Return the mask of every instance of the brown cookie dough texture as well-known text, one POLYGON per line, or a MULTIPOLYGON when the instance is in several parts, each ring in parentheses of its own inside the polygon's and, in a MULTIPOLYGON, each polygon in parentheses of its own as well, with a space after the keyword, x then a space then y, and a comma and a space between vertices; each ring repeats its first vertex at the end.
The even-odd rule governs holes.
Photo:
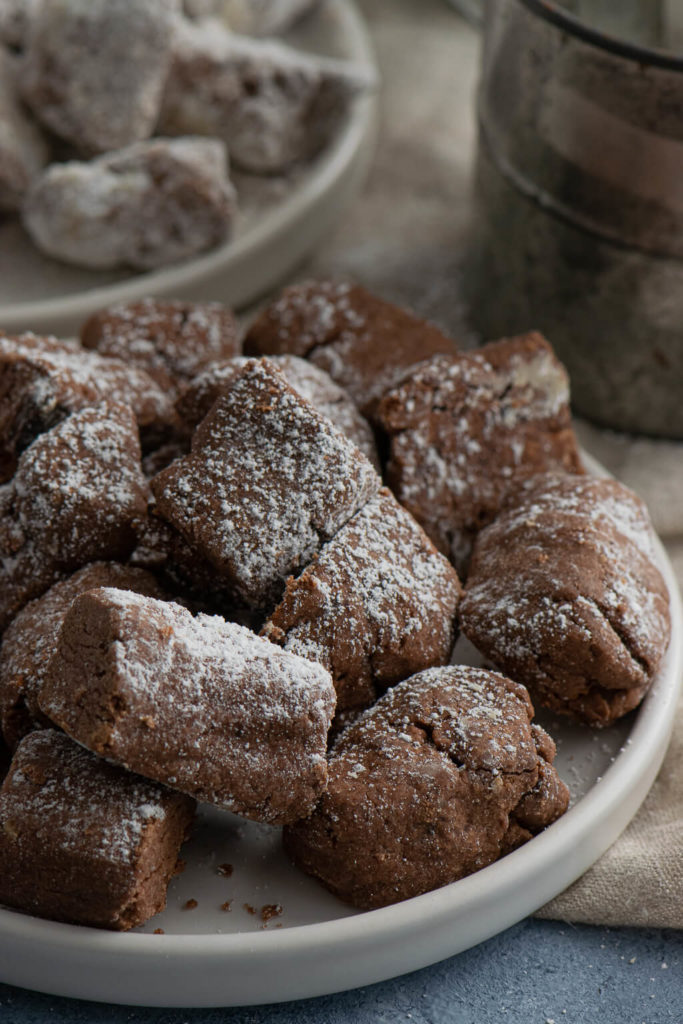
POLYGON ((495 673, 463 666, 427 670, 393 688, 340 735, 330 755, 328 788, 310 817, 285 829, 285 847, 299 867, 318 878, 335 895, 360 908, 380 907, 432 890, 477 871, 524 842, 565 812, 569 793, 552 766, 555 745, 540 727, 531 724, 533 710, 525 688, 495 673))
POLYGON ((129 407, 116 403, 104 403, 75 413, 48 432, 43 434, 21 455, 13 481, 0 487, 0 633, 4 632, 13 618, 29 601, 40 596, 61 577, 99 559, 125 560, 136 544, 135 522, 146 514, 148 490, 141 468, 137 425, 129 407))
MULTIPOLYGON (((346 436, 351 439, 379 471, 379 459, 372 429, 348 394, 334 382, 327 373, 308 361, 292 355, 270 356, 268 361, 280 370, 291 387, 314 406, 325 416, 346 436)), ((248 361, 246 357, 238 357, 228 361, 214 363, 197 376, 183 391, 176 405, 179 417, 186 426, 193 428, 207 415, 215 401, 230 388, 248 361)))
POLYGON ((376 405, 386 391, 403 379, 412 365, 439 353, 454 353, 456 344, 433 325, 373 295, 358 285, 328 281, 308 281, 288 287, 252 324, 245 339, 245 352, 250 355, 270 355, 288 353, 306 358, 325 371, 351 395, 363 414, 372 418, 376 405))
POLYGON ((130 406, 135 414, 144 447, 153 447, 175 428, 177 421, 172 399, 143 369, 84 350, 75 343, 28 334, 17 337, 4 337, 0 331, 0 481, 9 479, 14 471, 18 456, 39 435, 60 422, 71 413, 105 401, 121 402, 130 406))
POLYGON ((378 474, 358 449, 288 385, 281 373, 266 362, 249 362, 228 392, 220 398, 194 434, 190 455, 173 463, 150 482, 156 501, 155 512, 170 525, 180 540, 172 555, 189 582, 210 583, 214 593, 249 607, 269 609, 281 598, 287 576, 300 572, 324 543, 381 488, 378 474))
POLYGON ((280 173, 299 161, 312 158, 329 142, 355 95, 373 85, 369 72, 350 63, 304 53, 277 42, 256 40, 233 34, 217 19, 202 22, 180 21, 176 29, 174 58, 164 95, 158 131, 167 136, 204 135, 223 140, 235 167, 256 174, 280 173))
MULTIPOLYGON (((221 8, 231 28, 236 32, 257 35, 269 35, 284 32, 299 20, 319 5, 319 0, 223 0, 221 8)), ((185 0, 185 3, 196 3, 198 0, 185 0)))
POLYGON ((51 729, 29 735, 20 744, 0 793, 0 902, 28 913, 65 922, 124 931, 141 924, 165 907, 167 886, 175 871, 179 849, 191 826, 195 801, 106 763, 51 729))
POLYGON ((78 597, 67 614, 40 699, 41 710, 82 745, 149 778, 258 821, 280 824, 308 815, 326 783, 326 739, 336 700, 331 679, 325 668, 285 652, 237 624, 202 614, 195 618, 183 607, 128 592, 104 588, 78 597))
POLYGON ((227 157, 223 144, 215 139, 186 138, 170 139, 158 138, 109 153, 86 163, 74 161, 50 166, 33 184, 23 206, 23 222, 35 245, 46 255, 89 269, 111 269, 123 267, 146 271, 185 259, 223 243, 230 235, 235 211, 235 191, 228 177, 227 157))
POLYGON ((232 311, 218 303, 196 304, 177 301, 163 301, 147 298, 136 302, 109 307, 91 316, 81 328, 81 342, 86 349, 96 350, 103 356, 112 357, 142 368, 166 391, 175 391, 218 360, 225 360, 239 355, 241 348, 238 326, 232 311))
POLYGON ((388 687, 425 668, 448 663, 455 638, 455 618, 461 590, 457 575, 445 558, 439 554, 414 519, 402 508, 385 488, 336 533, 299 577, 288 580, 285 596, 264 627, 262 634, 291 652, 322 663, 331 673, 336 687, 338 711, 368 706, 388 687))
POLYGON ((70 142, 81 152, 92 154, 120 148, 150 136, 154 130, 172 54, 174 14, 179 8, 179 0, 39 0, 29 26, 23 77, 23 97, 38 118, 59 137, 70 142))
POLYGON ((652 531, 647 511, 640 499, 615 481, 584 477, 552 476, 531 481, 515 500, 477 539, 461 613, 462 632, 499 668, 528 686, 538 703, 592 725, 605 726, 638 705, 652 683, 670 638, 670 619, 667 587, 656 565, 652 531))
POLYGON ((415 516, 440 551, 449 555, 457 567, 465 570, 476 533, 494 518, 507 494, 524 478, 551 471, 582 472, 582 468, 570 417, 568 377, 546 340, 536 332, 486 345, 477 351, 433 358, 419 366, 404 382, 383 398, 376 417, 390 444, 386 481, 402 504, 415 516))
POLYGON ((142 570, 114 563, 99 562, 85 567, 69 578, 57 583, 41 597, 30 602, 15 618, 3 636, 0 652, 0 728, 8 746, 14 749, 22 737, 35 728, 43 727, 49 723, 38 707, 38 696, 45 681, 48 665, 57 645, 59 633, 64 619, 75 598, 91 589, 105 586, 133 591, 157 598, 165 598, 163 590, 152 575, 142 570))
MULTIPOLYGON (((19 100, 17 80, 17 59, 0 48, 0 213, 18 210, 31 183, 39 175, 49 158, 49 148, 41 130, 33 121, 19 100)), ((0 19, 3 11, 0 0, 0 19)), ((2 21, 0 20, 0 34, 2 31, 2 21)))

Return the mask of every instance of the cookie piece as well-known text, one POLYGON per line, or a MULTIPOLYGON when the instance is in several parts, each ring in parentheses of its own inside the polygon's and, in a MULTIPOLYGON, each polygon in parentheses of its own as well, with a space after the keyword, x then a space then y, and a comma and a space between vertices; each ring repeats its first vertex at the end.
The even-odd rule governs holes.
POLYGON ((13 750, 22 737, 35 728, 43 727, 49 723, 38 707, 38 695, 45 680, 48 666, 56 647, 62 623, 75 598, 91 589, 105 586, 128 590, 162 599, 166 596, 155 577, 146 571, 115 563, 100 562, 86 566, 67 579, 57 583, 41 597, 30 602, 15 618, 3 636, 0 652, 0 728, 7 744, 13 750))
MULTIPOLYGON (((236 32, 257 35, 271 35, 284 32, 319 5, 319 0, 223 0, 222 10, 231 28, 236 32)), ((198 0, 189 0, 195 4, 198 0)))
POLYGON ((386 481, 402 504, 415 516, 440 551, 449 555, 458 569, 465 572, 475 534, 495 517, 507 495, 526 477, 551 471, 582 472, 582 466, 571 422, 568 375, 545 339, 536 332, 488 344, 478 350, 448 357, 439 355, 420 365, 403 383, 382 398, 376 419, 390 442, 386 481))
POLYGON ((369 706, 388 687, 425 668, 448 663, 455 639, 455 616, 461 592, 457 574, 444 557, 440 555, 414 520, 385 488, 339 530, 298 578, 288 580, 285 596, 264 627, 261 634, 292 652, 322 663, 331 673, 337 691, 337 711, 369 706))
POLYGON ((178 422, 172 399, 143 369, 84 350, 74 343, 28 334, 8 338, 0 333, 0 482, 9 479, 14 471, 18 456, 39 435, 61 421, 72 412, 109 400, 129 405, 135 414, 144 448, 155 447, 177 428, 178 422))
POLYGON ((340 735, 330 755, 328 788, 310 817, 285 829, 285 847, 297 865, 317 878, 338 897, 362 909, 384 906, 435 889, 479 870, 527 840, 562 814, 568 805, 568 792, 552 766, 554 743, 540 727, 531 724, 533 710, 525 688, 495 673, 463 665, 427 670, 393 688, 340 735))
POLYGON ((670 639, 669 592, 655 561, 652 530, 645 504, 634 494, 614 480, 551 475, 530 482, 500 516, 480 534, 475 545, 466 591, 461 607, 462 631, 496 666, 528 686, 538 703, 591 725, 605 726, 637 706, 651 685, 670 639))
POLYGON ((388 389, 404 378, 410 366, 439 353, 453 353, 456 345, 435 326, 373 295, 360 286, 323 280, 303 282, 286 288, 276 300, 267 307, 250 327, 245 338, 245 352, 250 355, 290 354, 305 357, 325 371, 349 393, 363 414, 371 419, 378 401, 388 389))
MULTIPOLYGON (((0 213, 17 211, 33 180, 39 175, 49 159, 49 150, 47 142, 41 131, 21 104, 18 93, 17 74, 17 60, 0 47, 0 213)), ((2 17, 3 9, 0 2, 0 18, 2 17)), ((2 32, 2 21, 0 20, 0 35, 2 32)))
POLYGON ((146 514, 148 490, 141 468, 137 425, 129 407, 112 401, 77 412, 39 438, 21 455, 13 481, 0 487, 0 635, 15 616, 29 601, 40 596, 58 579, 97 559, 125 560, 136 543, 135 522, 146 514))
POLYGON ((326 784, 326 738, 335 705, 334 689, 328 673, 320 666, 286 653, 233 622, 201 614, 194 618, 184 607, 123 591, 103 588, 78 597, 67 614, 39 703, 44 713, 84 746, 135 771, 201 799, 259 821, 280 824, 308 814, 326 784))
POLYGON ((182 21, 177 30, 173 62, 164 94, 158 132, 167 136, 204 135, 224 141, 234 167, 256 174, 280 174, 297 162, 313 158, 332 139, 354 96, 372 86, 370 74, 352 63, 311 55, 273 41, 260 41, 233 34, 217 19, 200 22, 182 21))
POLYGON ((40 0, 30 21, 22 80, 22 96, 39 119, 59 137, 73 144, 79 152, 93 154, 116 150, 150 136, 154 130, 172 57, 174 16, 179 7, 178 0, 40 0))
POLYGON ((52 729, 29 735, 19 745, 0 793, 0 902, 28 913, 65 922, 123 931, 141 924, 165 908, 167 886, 175 871, 180 847, 189 830, 196 808, 193 800, 103 761, 52 729))
POLYGON ((142 368, 166 391, 176 391, 217 360, 226 360, 240 354, 241 346, 238 326, 232 311, 218 303, 196 304, 177 301, 164 301, 149 298, 136 302, 109 307, 91 316, 81 328, 81 342, 86 349, 96 350, 102 355, 119 359, 142 368))
POLYGON ((150 270, 191 257, 221 244, 230 235, 235 211, 235 193, 228 177, 227 159, 224 146, 216 139, 184 138, 170 140, 158 138, 112 152, 91 161, 54 164, 34 182, 23 207, 23 222, 35 245, 48 256, 90 269, 110 269, 126 267, 138 270, 150 270))
MULTIPOLYGON (((269 361, 280 370, 291 387, 300 395, 312 404, 363 452, 376 469, 380 469, 378 453, 372 430, 348 394, 334 382, 328 374, 311 363, 296 356, 284 355, 269 357, 269 361)), ((247 357, 238 357, 228 361, 214 363, 197 376, 183 391, 176 405, 180 420, 189 428, 194 428, 207 415, 215 401, 229 389, 248 361, 247 357)))
POLYGON ((213 592, 237 603, 268 610, 280 599, 287 577, 304 569, 318 549, 379 490, 381 483, 376 472, 359 450, 289 386, 281 373, 266 361, 249 361, 229 390, 214 405, 193 436, 191 454, 174 462, 151 481, 158 515, 174 528, 185 548, 194 554, 183 568, 190 583, 211 575, 213 592), (210 568, 208 575, 201 570, 201 564, 210 568))

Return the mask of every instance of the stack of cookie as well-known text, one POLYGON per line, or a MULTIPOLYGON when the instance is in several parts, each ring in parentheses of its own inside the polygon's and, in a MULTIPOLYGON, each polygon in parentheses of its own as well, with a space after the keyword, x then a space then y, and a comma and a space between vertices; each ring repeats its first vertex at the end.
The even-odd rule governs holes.
POLYGON ((312 56, 279 42, 235 34, 226 24, 226 15, 245 32, 280 32, 314 5, 313 0, 245 0, 243 4, 165 0, 0 0, 0 214, 18 213, 34 244, 47 256, 90 269, 130 268, 144 271, 182 260, 223 243, 233 231, 238 195, 230 177, 230 165, 250 174, 282 175, 315 157, 336 134, 355 96, 373 86, 367 72, 343 61, 312 56))
POLYGON ((584 476, 569 418, 567 376, 543 338, 532 334, 461 354, 440 330, 354 286, 312 282, 289 289, 260 316, 242 341, 227 309, 148 301, 105 311, 84 324, 80 343, 38 337, 0 338, 0 630, 0 726, 13 757, 0 797, 0 902, 40 915, 110 928, 131 928, 159 910, 197 799, 284 829, 286 850, 303 869, 359 908, 385 905, 461 878, 524 843, 565 811, 569 794, 553 768, 554 743, 533 720, 527 685, 538 702, 593 724, 604 725, 637 704, 652 681, 669 638, 667 590, 654 564, 649 523, 639 500, 618 485, 584 476), (448 665, 459 625, 495 665, 496 671, 448 665))

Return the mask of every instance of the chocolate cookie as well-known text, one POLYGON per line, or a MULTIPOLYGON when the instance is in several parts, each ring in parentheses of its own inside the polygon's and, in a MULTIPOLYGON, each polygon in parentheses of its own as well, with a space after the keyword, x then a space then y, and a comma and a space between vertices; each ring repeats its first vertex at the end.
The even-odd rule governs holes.
POLYGON ((231 310, 217 303, 197 304, 175 301, 162 301, 149 298, 136 302, 110 307, 91 316, 81 328, 81 342, 85 348, 97 350, 102 355, 119 359, 142 368, 166 391, 176 391, 217 360, 226 360, 240 354, 241 346, 237 322, 231 310))
MULTIPOLYGON (((269 361, 277 367, 294 390, 313 405, 344 434, 351 439, 379 471, 379 459, 373 433, 369 425, 347 393, 335 383, 327 373, 306 360, 291 355, 269 356, 269 361)), ((176 405, 177 412, 182 422, 188 427, 193 428, 206 416, 214 402, 230 387, 248 361, 244 356, 222 362, 217 362, 208 367, 193 380, 182 393, 176 405)))
POLYGON ((23 76, 23 97, 37 117, 55 134, 73 144, 78 151, 92 154, 120 148, 152 134, 158 117, 163 88, 170 66, 173 42, 173 13, 179 8, 177 0, 64 0, 37 4, 29 26, 23 76))
POLYGON ((227 393, 216 402, 194 434, 191 454, 174 462, 150 482, 156 499, 155 512, 171 525, 180 539, 177 561, 190 583, 213 575, 212 592, 250 607, 269 609, 280 599, 287 577, 304 569, 318 549, 380 489, 380 479, 366 458, 316 410, 289 386, 280 372, 265 362, 249 362, 227 393), (182 549, 195 555, 197 572, 191 558, 183 558, 182 549))
POLYGON ((40 434, 57 424, 72 412, 106 401, 120 402, 129 405, 135 414, 144 446, 153 448, 175 430, 178 422, 172 399, 143 369, 84 350, 75 343, 29 334, 8 338, 0 333, 0 481, 9 479, 14 471, 19 454, 40 434))
POLYGON ((426 892, 475 872, 532 837, 566 810, 569 793, 552 766, 554 743, 540 727, 531 724, 533 710, 525 688, 495 673, 463 666, 427 670, 393 688, 340 735, 330 755, 328 787, 310 817, 285 829, 285 847, 297 865, 317 878, 338 897, 360 908, 380 907, 426 892))
POLYGON ((69 738, 50 729, 28 735, 19 745, 0 793, 0 903, 29 913, 66 922, 123 931, 141 924, 166 906, 166 889, 176 867, 179 849, 192 823, 195 801, 113 766, 79 747, 69 738))
MULTIPOLYGON (((18 93, 17 74, 17 60, 0 48, 0 213, 18 210, 31 182, 39 175, 49 158, 49 149, 47 141, 20 101, 18 93)), ((0 1, 0 19, 4 12, 0 1)), ((0 35, 3 26, 0 20, 0 35)))
POLYGON ((390 444, 386 481, 402 504, 415 516, 440 551, 449 555, 458 569, 465 571, 475 534, 495 517, 506 496, 524 477, 555 470, 577 473, 582 470, 569 410, 569 385, 566 372, 541 334, 533 333, 484 345, 480 350, 450 356, 438 356, 424 362, 404 382, 383 398, 376 417, 390 444))
POLYGON ((0 728, 8 745, 14 749, 21 738, 34 728, 47 725, 48 721, 38 708, 38 695, 45 680, 48 666, 56 647, 62 623, 75 597, 91 589, 105 586, 128 590, 158 598, 166 597, 161 587, 152 575, 142 570, 114 563, 99 562, 86 566, 67 579, 57 583, 41 597, 30 602, 15 618, 3 636, 0 652, 0 728))
POLYGON ((97 559, 125 560, 136 544, 135 522, 146 514, 148 488, 141 469, 137 427, 131 409, 118 403, 105 403, 75 413, 39 438, 21 455, 13 481, 0 487, 0 635, 29 600, 39 597, 58 579, 97 559))
POLYGON ((336 702, 332 680, 323 667, 287 653, 240 626, 206 614, 194 617, 183 607, 125 591, 103 588, 79 596, 68 611, 39 701, 42 712, 84 746, 139 773, 206 801, 259 821, 280 824, 307 815, 326 784, 326 737, 336 702))
POLYGON ((322 663, 331 673, 337 691, 337 711, 368 706, 388 687, 425 668, 448 663, 455 638, 455 618, 461 590, 457 575, 444 557, 440 556, 417 523, 385 488, 339 530, 298 578, 288 580, 285 596, 264 627, 262 634, 291 652, 322 663))
POLYGON ((538 703, 592 725, 605 726, 638 705, 653 681, 670 637, 668 589, 656 565, 650 521, 643 502, 615 480, 552 475, 529 482, 511 505, 477 537, 461 613, 462 632, 498 667, 529 687, 538 703))
POLYGON ((23 205, 23 223, 36 247, 51 257, 89 269, 129 268, 148 271, 195 255, 224 243, 231 231, 235 210, 235 192, 228 176, 227 157, 223 144, 215 139, 186 138, 170 139, 157 138, 111 152, 89 162, 70 162, 51 165, 33 184, 23 205))
POLYGON ((216 19, 205 22, 178 21, 174 56, 164 95, 158 130, 164 136, 203 135, 224 141, 234 166, 255 174, 281 174, 297 162, 313 158, 331 139, 347 112, 353 97, 374 84, 368 71, 349 62, 321 57, 270 40, 260 41, 237 35, 216 19))
POLYGON ((252 355, 290 354, 305 357, 324 370, 351 395, 363 414, 371 418, 379 400, 388 389, 403 379, 411 366, 438 353, 453 353, 456 345, 435 326, 394 305, 383 301, 360 286, 329 281, 309 281, 288 287, 252 324, 245 338, 245 353, 252 355))

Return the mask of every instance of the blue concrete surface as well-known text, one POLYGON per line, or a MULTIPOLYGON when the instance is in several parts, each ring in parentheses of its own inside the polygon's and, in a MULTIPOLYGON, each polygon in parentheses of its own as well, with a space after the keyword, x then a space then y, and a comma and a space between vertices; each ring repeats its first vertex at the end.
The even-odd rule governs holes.
POLYGON ((339 995, 271 1006, 228 1009, 178 1010, 104 1006, 42 995, 0 985, 0 1024, 386 1024, 595 1024, 683 1024, 683 933, 658 930, 596 928, 559 923, 527 920, 480 946, 433 967, 390 981, 339 995))

